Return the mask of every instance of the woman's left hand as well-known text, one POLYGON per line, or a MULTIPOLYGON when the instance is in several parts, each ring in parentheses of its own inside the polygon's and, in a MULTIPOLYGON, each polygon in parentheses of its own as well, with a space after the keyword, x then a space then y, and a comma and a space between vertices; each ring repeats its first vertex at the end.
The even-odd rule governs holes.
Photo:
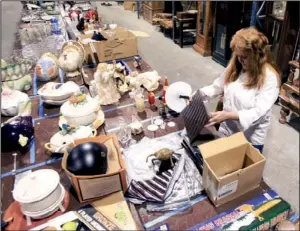
POLYGON ((218 112, 213 112, 211 113, 211 117, 209 121, 208 120, 208 124, 204 127, 214 126, 212 125, 218 124, 226 120, 231 119, 238 119, 238 115, 237 113, 233 113, 224 111, 216 111, 218 112))

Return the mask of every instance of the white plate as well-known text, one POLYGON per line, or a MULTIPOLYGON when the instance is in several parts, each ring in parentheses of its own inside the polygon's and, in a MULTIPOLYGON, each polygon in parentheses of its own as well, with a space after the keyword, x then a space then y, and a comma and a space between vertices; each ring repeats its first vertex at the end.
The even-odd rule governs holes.
POLYGON ((175 127, 176 123, 175 125, 175 122, 171 122, 173 121, 169 122, 168 125, 167 123, 168 127, 175 127))
MULTIPOLYGON (((97 129, 103 124, 105 120, 105 116, 102 110, 99 110, 97 115, 97 119, 92 123, 86 126, 90 126, 94 129, 97 129)), ((67 122, 64 116, 60 116, 59 121, 59 126, 62 130, 62 125, 65 124, 67 124, 67 122)))
POLYGON ((153 132, 158 130, 159 128, 157 125, 153 124, 149 125, 147 128, 148 130, 153 132))
POLYGON ((158 126, 161 126, 164 122, 162 119, 158 118, 156 120, 155 118, 154 124, 158 126))
POLYGON ((172 84, 167 88, 167 89, 165 97, 168 107, 174 111, 179 113, 185 108, 187 104, 187 100, 179 97, 180 95, 185 96, 191 97, 192 93, 192 89, 190 85, 184 82, 176 82, 172 84))

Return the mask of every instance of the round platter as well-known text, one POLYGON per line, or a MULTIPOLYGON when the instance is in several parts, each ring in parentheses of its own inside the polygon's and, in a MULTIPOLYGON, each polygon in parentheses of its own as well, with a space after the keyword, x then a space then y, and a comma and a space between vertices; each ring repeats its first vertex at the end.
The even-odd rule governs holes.
POLYGON ((192 93, 192 89, 190 85, 184 82, 176 82, 172 84, 167 88, 167 89, 165 97, 168 107, 174 111, 175 111, 179 113, 186 107, 187 103, 187 99, 180 98, 180 96, 184 96, 191 97, 192 93))

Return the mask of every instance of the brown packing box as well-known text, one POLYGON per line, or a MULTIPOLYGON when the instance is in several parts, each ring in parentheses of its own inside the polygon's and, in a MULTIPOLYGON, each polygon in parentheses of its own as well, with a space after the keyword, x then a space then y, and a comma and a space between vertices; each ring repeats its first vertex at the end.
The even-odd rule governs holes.
MULTIPOLYGON (((125 28, 119 27, 112 31, 115 31, 115 39, 111 39, 104 41, 98 41, 93 43, 96 52, 99 60, 101 62, 131 57, 138 55, 137 42, 136 36, 131 32, 125 28)), ((86 62, 89 56, 93 57, 93 52, 91 46, 88 44, 82 44, 85 50, 86 54, 86 62)), ((87 38, 91 38, 93 34, 81 34, 76 38, 80 41, 87 38)), ((105 37, 105 32, 103 34, 105 37)))
POLYGON ((209 198, 213 203, 217 207, 238 197, 258 187, 261 181, 266 160, 263 155, 248 142, 242 132, 241 132, 228 137, 219 139, 200 145, 199 148, 204 159, 203 180, 203 185, 209 198))
POLYGON ((124 1, 123 5, 124 9, 125 10, 136 11, 136 2, 134 1, 124 1))
POLYGON ((65 152, 63 158, 62 163, 62 167, 70 180, 75 190, 79 200, 81 203, 94 200, 118 191, 126 191, 127 187, 126 175, 125 164, 122 158, 117 138, 114 134, 109 136, 100 136, 94 137, 75 140, 75 144, 69 146, 68 150, 70 150, 75 146, 82 143, 90 142, 94 142, 103 143, 108 149, 108 169, 106 174, 97 175, 89 176, 78 176, 73 174, 67 170, 66 164, 69 153, 68 151, 65 152))

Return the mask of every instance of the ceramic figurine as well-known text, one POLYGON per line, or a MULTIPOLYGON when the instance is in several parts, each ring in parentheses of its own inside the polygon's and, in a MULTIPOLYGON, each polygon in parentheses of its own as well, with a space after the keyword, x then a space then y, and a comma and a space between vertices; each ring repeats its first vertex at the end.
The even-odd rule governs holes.
POLYGON ((62 51, 59 58, 59 65, 61 69, 65 72, 66 76, 70 78, 74 77, 79 76, 81 75, 80 70, 84 61, 85 57, 85 51, 83 47, 79 42, 73 41, 67 41, 62 47, 62 51))
POLYGON ((25 108, 26 109, 30 110, 25 112, 29 114, 31 114, 31 103, 29 98, 27 94, 24 93, 17 90, 12 90, 7 88, 3 88, 1 94, 1 114, 5 116, 16 116, 16 115, 24 113, 25 108))
POLYGON ((47 52, 42 55, 38 61, 35 68, 35 72, 38 81, 48 81, 53 79, 57 77, 59 72, 59 68, 58 61, 57 57, 53 54, 49 52, 47 52))
POLYGON ((150 72, 146 72, 138 74, 136 73, 132 73, 128 76, 125 77, 125 80, 128 84, 131 89, 138 88, 142 86, 148 90, 146 91, 155 91, 159 86, 159 82, 161 78, 156 71, 152 71, 150 72))
POLYGON ((3 59, 3 62, 1 62, 2 67, 1 68, 1 77, 2 87, 7 88, 9 88, 15 90, 23 91, 27 91, 31 88, 32 84, 32 78, 29 72, 32 67, 32 64, 29 60, 25 61, 15 64, 9 64, 5 65, 6 62, 3 59))
POLYGON ((142 73, 137 76, 138 82, 140 84, 149 91, 155 91, 159 86, 159 82, 161 78, 156 71, 151 71, 153 72, 146 72, 142 73))
POLYGON ((98 94, 101 106, 102 105, 107 105, 117 103, 121 97, 118 91, 114 77, 114 65, 105 63, 102 63, 98 64, 97 69, 94 75, 94 80, 95 78, 98 88, 98 94))

